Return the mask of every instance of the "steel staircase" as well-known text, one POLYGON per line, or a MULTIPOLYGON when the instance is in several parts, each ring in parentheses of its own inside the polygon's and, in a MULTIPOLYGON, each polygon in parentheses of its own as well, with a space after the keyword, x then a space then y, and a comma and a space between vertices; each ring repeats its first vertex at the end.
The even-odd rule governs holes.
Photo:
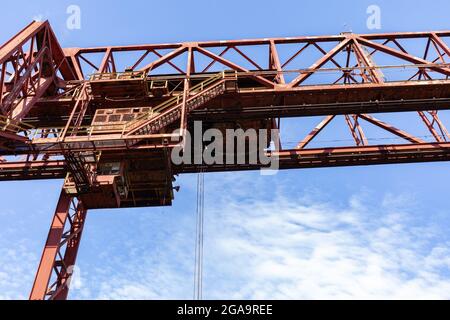
POLYGON ((181 119, 183 105, 185 104, 187 113, 200 107, 226 91, 226 82, 233 79, 223 72, 213 76, 193 87, 189 90, 190 95, 184 102, 182 95, 176 96, 157 106, 147 113, 129 122, 125 125, 124 132, 127 135, 145 135, 157 133, 163 128, 181 119))

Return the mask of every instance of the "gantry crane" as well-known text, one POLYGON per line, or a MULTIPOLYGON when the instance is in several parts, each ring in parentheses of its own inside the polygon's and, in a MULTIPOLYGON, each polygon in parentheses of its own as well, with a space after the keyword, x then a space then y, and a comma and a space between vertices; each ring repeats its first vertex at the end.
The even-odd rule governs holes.
POLYGON ((173 202, 175 176, 185 173, 254 170, 266 167, 265 163, 173 163, 170 156, 174 148, 184 149, 189 142, 185 136, 197 121, 202 121, 203 130, 214 128, 222 131, 235 128, 277 131, 283 118, 315 116, 324 116, 323 120, 305 137, 299 138, 296 148, 285 149, 281 137, 274 148, 264 149, 267 156, 278 161, 280 169, 290 169, 438 161, 450 161, 450 136, 438 112, 450 108, 450 50, 448 44, 450 31, 374 34, 343 33, 332 36, 278 38, 62 49, 49 24, 45 21, 31 23, 0 48, 0 180, 65 179, 30 297, 34 299, 66 299, 87 212, 92 209, 167 206, 173 202), (354 141, 350 146, 311 147, 313 141, 327 125, 339 116, 344 117, 354 141), (408 112, 416 114, 430 133, 431 140, 415 136, 378 119, 372 113, 393 113, 408 112), (370 144, 364 132, 362 123, 375 126, 401 139, 399 144, 370 144), (390 76, 389 70, 401 71, 390 76), (311 58, 312 64, 304 66, 311 58))

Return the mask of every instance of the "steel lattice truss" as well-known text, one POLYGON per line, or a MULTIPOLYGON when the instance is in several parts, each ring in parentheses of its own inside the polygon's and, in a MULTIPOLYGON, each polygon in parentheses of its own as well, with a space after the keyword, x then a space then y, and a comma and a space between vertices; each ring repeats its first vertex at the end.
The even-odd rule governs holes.
POLYGON ((172 163, 169 155, 172 148, 186 145, 185 129, 192 130, 194 121, 201 121, 208 128, 280 129, 282 133, 275 150, 267 151, 269 157, 279 159, 281 169, 440 161, 450 161, 450 136, 445 124, 446 112, 450 107, 450 31, 359 35, 347 32, 334 36, 275 38, 106 47, 61 49, 48 22, 33 22, 0 48, 0 180, 66 179, 32 294, 33 299, 65 298, 87 209, 170 205, 173 198, 173 176, 183 173, 261 169, 263 163, 213 164, 198 163, 178 165, 172 163), (316 124, 298 125, 305 136, 296 135, 297 128, 284 124, 287 120, 318 118, 316 124), (384 120, 387 114, 410 120, 404 121, 405 129, 384 120), (342 140, 339 130, 346 129, 349 140, 342 140), (319 138, 327 132, 332 140, 323 141, 319 138), (378 140, 371 136, 374 129, 378 130, 378 140), (75 204, 73 214, 69 214, 71 201, 75 204), (334 125, 341 118, 341 128, 334 125))

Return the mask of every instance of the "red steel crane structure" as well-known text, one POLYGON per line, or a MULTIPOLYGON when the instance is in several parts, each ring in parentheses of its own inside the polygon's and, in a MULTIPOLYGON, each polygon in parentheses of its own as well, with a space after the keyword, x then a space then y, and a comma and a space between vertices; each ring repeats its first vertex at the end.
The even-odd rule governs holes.
POLYGON ((230 128, 278 129, 283 118, 321 116, 323 120, 305 137, 299 137, 297 147, 284 149, 282 136, 276 149, 266 149, 267 156, 278 159, 280 169, 285 169, 442 161, 450 160, 450 135, 439 115, 440 110, 450 109, 450 50, 448 43, 450 31, 374 34, 343 33, 333 36, 278 38, 62 49, 47 21, 31 23, 0 48, 0 180, 65 179, 31 293, 30 299, 66 299, 87 213, 91 209, 166 206, 172 204, 175 176, 186 173, 261 169, 264 163, 217 164, 174 164, 169 155, 174 147, 186 146, 185 133, 192 129, 194 121, 202 121, 205 127, 223 130, 230 128), (337 117, 344 117, 354 141, 347 146, 310 147, 317 135, 337 117), (372 113, 414 113, 429 133, 430 139, 424 139, 379 120, 372 113), (372 144, 364 133, 362 123, 376 127, 403 140, 397 144, 372 144))

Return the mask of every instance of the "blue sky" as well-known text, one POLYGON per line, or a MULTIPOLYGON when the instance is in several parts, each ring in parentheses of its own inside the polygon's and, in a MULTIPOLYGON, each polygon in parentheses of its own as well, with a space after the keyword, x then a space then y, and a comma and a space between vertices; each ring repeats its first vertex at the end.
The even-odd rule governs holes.
MULTIPOLYGON (((448 183, 450 176, 449 163, 400 165, 285 171, 275 176, 261 177, 258 172, 211 174, 206 176, 205 272, 204 295, 206 299, 234 299, 285 298, 289 299, 352 298, 450 298, 450 253, 448 183)), ((49 19, 63 47, 133 44, 281 36, 334 34, 351 29, 355 32, 366 33, 367 7, 372 4, 380 6, 382 14, 382 32, 438 30, 448 29, 449 2, 432 0, 425 5, 423 1, 264 1, 128 1, 25 1, 19 13, 16 4, 5 3, 0 33, 0 41, 4 42, 35 17, 49 19), (82 29, 70 31, 66 29, 66 7, 72 4, 78 4, 82 11, 82 29)), ((73 299, 191 299, 193 289, 195 206, 195 175, 180 176, 181 189, 172 208, 155 208, 90 211, 78 258, 78 279, 69 297, 73 299)), ((62 181, 0 183, 0 299, 20 299, 28 297, 62 181)))

